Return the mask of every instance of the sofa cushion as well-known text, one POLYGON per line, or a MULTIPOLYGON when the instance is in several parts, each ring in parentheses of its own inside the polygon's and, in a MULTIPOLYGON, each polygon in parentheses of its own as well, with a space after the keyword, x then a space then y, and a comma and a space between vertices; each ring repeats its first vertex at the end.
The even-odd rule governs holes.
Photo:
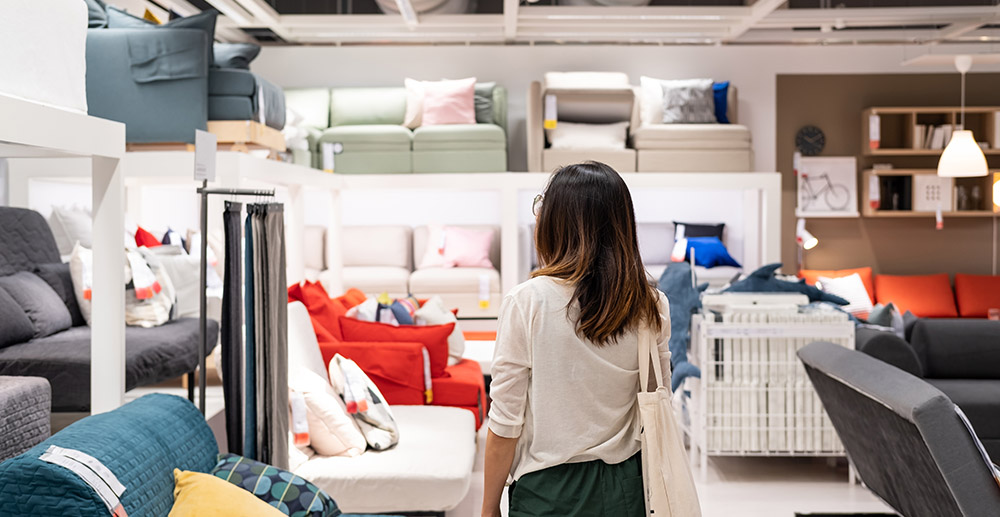
POLYGON ((475 113, 476 122, 480 124, 494 124, 494 91, 496 87, 496 82, 481 82, 476 84, 474 91, 475 113))
POLYGON ((227 95, 251 97, 257 95, 257 80, 255 75, 248 70, 219 68, 214 68, 209 71, 209 89, 208 91, 209 95, 227 95))
POLYGON ((482 371, 478 362, 468 359, 464 359, 454 365, 450 366, 446 369, 451 376, 433 379, 434 405, 455 406, 475 406, 481 403, 485 405, 485 385, 482 371))
MULTIPOLYGON (((44 280, 57 294, 66 306, 69 311, 71 318, 71 326, 76 326, 85 325, 86 321, 81 312, 76 298, 71 275, 68 263, 52 263, 48 264, 39 264, 34 273, 44 280)), ((171 276, 172 283, 177 287, 177 281, 171 276)))
MULTIPOLYGON (((52 387, 52 411, 88 411, 90 404, 90 350, 91 328, 82 325, 53 335, 0 349, 0 375, 47 377, 52 387)), ((193 370, 199 363, 199 323, 197 318, 183 318, 153 328, 125 327, 126 348, 125 367, 126 390, 153 384, 178 377, 193 370)), ((218 332, 218 322, 209 319, 207 342, 214 345, 218 332)))
POLYGON ((330 125, 330 101, 331 97, 330 90, 325 88, 309 88, 307 89, 295 89, 285 90, 286 106, 303 118, 300 125, 318 129, 327 129, 330 125))
POLYGON ((457 124, 422 126, 413 131, 413 149, 421 151, 432 150, 464 150, 487 149, 504 149, 506 145, 506 138, 503 130, 495 124, 457 124))
POLYGON ((57 293, 43 280, 35 274, 27 272, 20 272, 13 275, 0 278, 0 285, 20 306, 31 322, 34 331, 33 338, 41 338, 68 329, 72 324, 72 318, 66 305, 57 293))
POLYGON ((289 302, 295 301, 303 303, 310 315, 314 329, 320 342, 327 342, 331 339, 339 341, 344 340, 338 318, 346 314, 347 308, 340 302, 331 298, 321 283, 305 281, 299 284, 294 284, 288 288, 288 298, 289 302))
MULTIPOLYGON (((215 29, 218 11, 210 9, 191 16, 173 19, 162 24, 157 24, 135 16, 115 7, 109 7, 107 11, 108 17, 108 29, 194 29, 202 31, 206 34, 208 43, 214 41, 215 29)), ((131 46, 135 42, 130 39, 130 46, 129 53, 132 58, 133 70, 140 61, 145 61, 144 56, 149 56, 157 54, 156 49, 151 48, 141 52, 131 46)), ((210 66, 213 62, 214 56, 210 46, 205 57, 210 66)))
POLYGON ((32 271, 39 263, 60 263, 60 251, 57 247, 52 231, 46 221, 39 213, 29 209, 6 207, 0 207, 0 240, 4 245, 0 247, 0 276, 13 274, 19 271, 32 271))
MULTIPOLYGON (((938 379, 926 379, 929 383, 943 392, 966 413, 975 430, 977 436, 981 439, 1000 439, 1000 411, 997 406, 1000 402, 1000 380, 938 379)), ((994 462, 1000 460, 1000 458, 993 458, 994 462)))
POLYGON ((742 149, 750 147, 751 137, 749 129, 745 126, 734 124, 653 124, 634 129, 631 134, 633 145, 636 149, 701 149, 734 148, 742 149))
POLYGON ((859 275, 871 300, 876 300, 875 293, 873 273, 871 267, 860 267, 862 268, 831 270, 815 270, 805 269, 798 271, 797 277, 804 279, 808 285, 815 285, 819 277, 838 278, 849 276, 855 273, 859 275))
POLYGON ((876 302, 885 305, 891 302, 902 312, 910 311, 919 318, 956 318, 958 314, 948 274, 932 275, 897 276, 889 275, 877 275, 874 282, 875 286, 876 302))
POLYGON ((924 366, 924 376, 928 378, 973 379, 989 379, 1000 380, 1000 333, 1000 322, 985 320, 940 319, 936 320, 921 319, 914 324, 908 339, 924 366))
POLYGON ((85 0, 88 8, 88 28, 103 28, 107 26, 108 22, 107 8, 105 3, 101 0, 85 0))
POLYGON ((341 125, 324 130, 319 140, 320 145, 324 142, 341 143, 344 153, 357 152, 387 152, 410 151, 413 134, 405 127, 398 125, 341 125))
POLYGON ((446 376, 446 371, 449 353, 448 342, 448 337, 455 328, 455 324, 424 326, 401 325, 397 326, 375 322, 362 321, 343 316, 339 320, 344 340, 350 342, 414 342, 423 344, 430 356, 431 378, 446 376))
POLYGON ((481 277, 486 276, 491 294, 500 291, 500 277, 498 271, 492 268, 462 267, 455 268, 426 268, 415 271, 410 275, 409 286, 411 292, 418 296, 426 296, 436 294, 445 294, 460 293, 475 294, 479 293, 481 277))
POLYGON ((988 312, 990 308, 1000 309, 1000 276, 955 274, 955 293, 960 316, 966 318, 988 318, 988 312))
POLYGON ((343 261, 343 266, 377 266, 392 267, 408 269, 412 267, 412 228, 404 225, 381 225, 377 226, 346 226, 342 228, 341 241, 343 261), (379 246, 371 246, 374 241, 379 246))
POLYGON ((31 321, 18 303, 4 288, 0 287, 0 349, 12 345, 29 341, 35 332, 31 321))
MULTIPOLYGON (((501 267, 500 236, 500 232, 498 226, 488 225, 462 225, 455 227, 477 230, 493 230, 493 239, 490 251, 489 258, 494 267, 499 269, 501 267)), ((415 227, 413 234, 413 258, 424 258, 430 235, 430 228, 426 226, 415 227)))
POLYGON ((403 125, 406 108, 406 94, 404 88, 386 88, 332 88, 330 99, 330 126, 357 125, 403 125))
POLYGON ((409 269, 390 266, 351 266, 342 268, 342 282, 345 287, 353 287, 367 293, 375 294, 384 292, 396 295, 408 293, 408 282, 410 275, 409 269))
MULTIPOLYGON (((174 469, 174 503, 169 512, 169 517, 195 517, 205 515, 253 515, 263 517, 280 517, 288 514, 254 496, 257 486, 253 485, 245 487, 229 483, 224 479, 210 474, 174 469)), ((265 494, 270 494, 270 490, 265 490, 265 494)), ((297 488, 289 483, 290 488, 297 488)), ((254 476, 255 482, 259 476, 254 476)))
POLYGON ((211 474, 251 493, 268 506, 278 509, 285 515, 293 515, 301 517, 338 517, 341 513, 336 504, 328 495, 310 482, 287 471, 258 461, 233 454, 220 454, 218 461, 212 470, 211 474))
POLYGON ((249 70, 249 65, 258 55, 261 49, 260 45, 249 43, 231 43, 215 42, 213 46, 214 66, 222 68, 229 68, 249 70))
POLYGON ((423 406, 393 406, 392 410, 400 429, 400 441, 393 449, 375 454, 368 453, 355 458, 314 456, 293 471, 329 493, 344 513, 406 512, 418 508, 422 511, 443 511, 455 508, 467 495, 471 482, 476 449, 473 415, 466 410, 447 407, 423 406))

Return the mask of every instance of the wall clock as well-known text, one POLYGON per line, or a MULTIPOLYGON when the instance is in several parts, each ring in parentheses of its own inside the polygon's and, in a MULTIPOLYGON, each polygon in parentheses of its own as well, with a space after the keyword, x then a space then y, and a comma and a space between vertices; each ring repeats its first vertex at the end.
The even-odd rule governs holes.
POLYGON ((795 143, 797 150, 805 156, 815 156, 821 153, 825 145, 825 135, 821 129, 812 125, 803 126, 796 134, 795 143))

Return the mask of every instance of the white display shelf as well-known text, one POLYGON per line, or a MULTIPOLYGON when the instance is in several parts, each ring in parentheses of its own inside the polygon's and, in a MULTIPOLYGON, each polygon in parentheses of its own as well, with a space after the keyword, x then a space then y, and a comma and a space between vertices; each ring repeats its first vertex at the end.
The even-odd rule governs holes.
MULTIPOLYGON (((125 128, 123 124, 0 94, 0 158, 90 158, 93 202, 93 251, 94 261, 93 284, 93 312, 91 325, 91 412, 96 414, 114 409, 123 403, 125 387, 124 258, 121 250, 124 204, 123 177, 120 164, 125 151, 125 128)), ((9 171, 12 180, 17 173, 9 171)))

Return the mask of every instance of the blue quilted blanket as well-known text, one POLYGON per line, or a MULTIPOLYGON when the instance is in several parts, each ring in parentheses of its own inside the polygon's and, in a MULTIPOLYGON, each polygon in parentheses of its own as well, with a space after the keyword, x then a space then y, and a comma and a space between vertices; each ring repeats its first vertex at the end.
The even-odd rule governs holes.
POLYGON ((0 464, 0 515, 34 515, 76 517, 108 517, 108 510, 94 491, 67 469, 37 459, 50 445, 79 450, 96 458, 109 468, 126 488, 121 500, 129 517, 165 517, 173 504, 173 468, 208 473, 214 466, 218 450, 213 434, 198 409, 184 398, 152 393, 113 411, 89 417, 75 423, 23 454, 0 464))

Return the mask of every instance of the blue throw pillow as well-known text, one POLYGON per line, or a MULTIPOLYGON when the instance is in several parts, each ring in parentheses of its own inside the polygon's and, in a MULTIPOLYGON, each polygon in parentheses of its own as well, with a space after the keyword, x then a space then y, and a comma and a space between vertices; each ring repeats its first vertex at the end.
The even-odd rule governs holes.
POLYGON ((694 250, 695 260, 695 265, 710 268, 718 266, 724 266, 743 267, 731 257, 726 248, 719 238, 715 237, 689 237, 687 240, 687 248, 685 254, 685 258, 690 262, 691 250, 694 250))
POLYGON ((718 123, 726 124, 730 123, 727 116, 728 108, 728 97, 729 81, 717 82, 713 84, 713 91, 715 107, 715 115, 718 123))
POLYGON ((211 474, 251 492, 260 499, 275 507, 290 517, 339 517, 342 513, 330 496, 310 482, 285 470, 254 460, 231 454, 220 454, 216 466, 212 469, 211 474))

